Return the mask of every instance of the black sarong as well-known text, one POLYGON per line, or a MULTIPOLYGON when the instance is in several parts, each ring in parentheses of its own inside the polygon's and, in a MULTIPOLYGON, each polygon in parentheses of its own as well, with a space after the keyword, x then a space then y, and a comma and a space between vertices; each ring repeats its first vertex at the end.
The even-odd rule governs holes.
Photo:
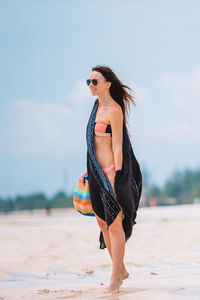
MULTIPOLYGON (((97 160, 94 144, 94 129, 97 109, 99 104, 99 99, 97 99, 94 104, 87 126, 86 132, 87 150, 87 161, 88 179, 90 191, 90 196, 93 209, 98 216, 105 221, 108 228, 116 218, 120 210, 119 204, 123 210, 123 218, 122 222, 125 235, 125 242, 129 239, 132 233, 132 228, 136 221, 135 222, 136 217, 142 190, 142 176, 140 167, 135 157, 127 131, 125 121, 123 121, 123 128, 122 151, 123 154, 122 169, 116 171, 114 182, 114 186, 116 198, 111 183, 107 176, 102 170, 97 160)), ((100 249, 107 248, 103 237, 102 231, 100 231, 99 241, 100 243, 100 249)))

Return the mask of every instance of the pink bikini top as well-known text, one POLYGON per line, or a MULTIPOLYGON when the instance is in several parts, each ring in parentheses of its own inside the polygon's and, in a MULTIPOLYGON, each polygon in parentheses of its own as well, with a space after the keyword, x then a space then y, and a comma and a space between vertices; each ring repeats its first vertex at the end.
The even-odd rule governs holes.
POLYGON ((112 136, 111 124, 110 124, 103 122, 95 122, 95 134, 98 135, 99 134, 96 134, 97 132, 104 133, 108 133, 102 136, 109 136, 113 137, 112 136))

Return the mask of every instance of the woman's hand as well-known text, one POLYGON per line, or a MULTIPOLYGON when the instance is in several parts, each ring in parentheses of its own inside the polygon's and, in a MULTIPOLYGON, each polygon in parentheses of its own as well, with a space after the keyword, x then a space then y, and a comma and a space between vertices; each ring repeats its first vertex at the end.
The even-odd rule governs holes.
POLYGON ((84 178, 87 174, 88 176, 88 172, 87 169, 86 169, 81 176, 81 182, 84 186, 84 178))

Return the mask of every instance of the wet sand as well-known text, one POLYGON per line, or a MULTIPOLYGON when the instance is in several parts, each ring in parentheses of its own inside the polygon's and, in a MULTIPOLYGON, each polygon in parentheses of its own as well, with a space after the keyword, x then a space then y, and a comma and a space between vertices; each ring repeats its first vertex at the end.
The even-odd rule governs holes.
POLYGON ((18 299, 114 299, 132 299, 137 300, 146 299, 150 300, 181 299, 200 299, 200 204, 190 205, 142 208, 138 209, 137 223, 134 227, 132 236, 126 244, 125 263, 130 274, 129 278, 125 280, 118 295, 104 294, 103 290, 109 282, 111 271, 111 261, 106 249, 99 249, 99 230, 94 217, 83 216, 72 209, 52 210, 50 217, 42 210, 30 212, 17 212, 6 215, 0 215, 0 300, 5 299, 13 300, 18 299))

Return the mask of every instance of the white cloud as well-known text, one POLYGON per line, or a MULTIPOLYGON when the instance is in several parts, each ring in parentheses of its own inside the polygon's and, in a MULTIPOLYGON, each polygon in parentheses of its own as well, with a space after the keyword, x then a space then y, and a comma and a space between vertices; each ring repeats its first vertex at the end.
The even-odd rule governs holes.
POLYGON ((86 105, 89 103, 92 96, 90 91, 85 81, 81 80, 77 81, 72 89, 67 96, 67 98, 69 101, 72 107, 78 107, 86 105))
POLYGON ((159 80, 155 81, 150 91, 137 84, 135 86, 136 107, 132 108, 131 119, 131 130, 133 145, 137 150, 136 154, 140 158, 140 162, 145 164, 151 171, 152 181, 161 183, 170 175, 172 171, 178 167, 196 167, 199 163, 199 159, 200 139, 198 129, 200 125, 199 110, 200 112, 200 67, 187 75, 170 74, 166 74, 159 80))
MULTIPOLYGON (((174 74, 168 74, 163 76, 160 81, 156 81, 151 89, 144 88, 138 84, 134 84, 134 94, 136 102, 136 106, 131 106, 131 118, 129 123, 131 131, 133 145, 140 163, 144 163, 152 170, 152 179, 158 182, 165 179, 177 164, 181 166, 196 164, 198 160, 199 135, 197 131, 200 125, 199 114, 199 105, 200 91, 198 83, 200 78, 200 69, 196 69, 190 75, 186 76, 174 74), (158 94, 153 93, 155 90, 159 90, 158 94), (188 101, 188 95, 190 95, 190 101, 188 101)), ((5 109, 0 112, 2 116, 3 124, 0 129, 1 149, 1 154, 11 154, 10 157, 20 156, 24 160, 27 156, 28 159, 38 157, 43 164, 43 157, 47 158, 48 163, 55 161, 57 165, 60 160, 60 165, 68 164, 70 171, 70 176, 83 165, 83 158, 86 152, 86 140, 85 135, 87 122, 94 100, 84 81, 79 81, 74 86, 66 98, 66 105, 45 101, 41 102, 28 99, 17 100, 9 103, 5 109), (51 160, 52 156, 55 160, 51 160)))
POLYGON ((183 120, 170 119, 169 121, 164 124, 160 127, 158 126, 155 131, 154 134, 155 138, 162 140, 167 138, 172 140, 175 139, 185 139, 186 136, 190 134, 190 125, 188 124, 183 120))
POLYGON ((135 99, 136 105, 137 105, 144 102, 146 98, 147 99, 149 96, 149 94, 145 88, 140 86, 138 83, 134 83, 131 85, 129 86, 133 86, 133 95, 135 99))
POLYGON ((78 147, 77 142, 77 136, 81 136, 80 139, 84 138, 83 124, 81 118, 81 112, 70 110, 67 106, 55 103, 47 102, 40 102, 32 100, 17 100, 8 104, 8 105, 4 112, 4 118, 9 119, 10 121, 8 126, 1 129, 0 134, 5 150, 17 155, 30 155, 34 154, 45 155, 64 155, 73 154, 78 147))
POLYGON ((149 93, 142 87, 137 84, 135 86, 136 104, 137 102, 136 111, 137 111, 133 123, 136 121, 140 126, 139 130, 144 134, 147 139, 149 138, 153 139, 157 142, 160 140, 180 140, 185 141, 186 139, 195 141, 199 141, 199 134, 197 130, 200 126, 200 120, 199 116, 200 108, 200 68, 196 68, 188 75, 181 75, 170 73, 163 75, 153 88, 158 94, 154 96, 153 92, 149 93), (147 134, 147 127, 150 134, 147 134))
POLYGON ((187 75, 167 74, 161 79, 161 85, 168 90, 170 103, 175 109, 182 110, 185 114, 192 118, 199 116, 200 106, 200 66, 199 68, 194 69, 191 74, 187 75))
POLYGON ((199 116, 200 108, 200 69, 199 67, 193 70, 191 74, 185 75, 172 74, 168 73, 163 76, 160 81, 162 87, 164 87, 164 93, 167 93, 167 99, 171 112, 166 123, 163 128, 162 128, 158 129, 158 135, 162 129, 163 129, 167 137, 171 136, 178 139, 182 138, 187 141, 192 140, 196 142, 198 147, 199 137, 198 129, 200 126, 200 120, 199 116))

